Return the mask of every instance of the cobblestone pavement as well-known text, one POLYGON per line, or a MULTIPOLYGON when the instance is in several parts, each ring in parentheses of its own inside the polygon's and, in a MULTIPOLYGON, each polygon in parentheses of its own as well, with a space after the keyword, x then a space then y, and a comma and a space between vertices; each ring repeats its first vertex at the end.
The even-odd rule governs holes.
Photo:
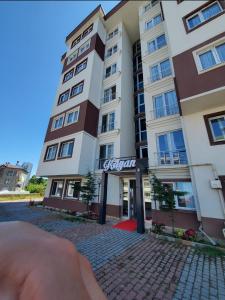
POLYGON ((71 222, 64 219, 58 214, 54 212, 40 208, 35 207, 29 208, 26 203, 15 203, 0 203, 0 222, 4 221, 21 220, 30 222, 49 232, 68 239, 74 243, 79 251, 89 259, 95 272, 98 281, 109 300, 156 299, 171 299, 175 300, 196 299, 225 299, 225 257, 209 257, 205 255, 196 253, 195 251, 188 247, 155 239, 154 237, 147 235, 141 235, 112 228, 111 224, 107 224, 103 226, 95 223, 87 223, 71 222))

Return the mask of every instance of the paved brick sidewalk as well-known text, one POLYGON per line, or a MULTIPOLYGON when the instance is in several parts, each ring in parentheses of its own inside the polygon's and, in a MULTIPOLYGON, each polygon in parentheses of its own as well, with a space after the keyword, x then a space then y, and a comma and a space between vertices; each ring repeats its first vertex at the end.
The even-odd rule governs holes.
POLYGON ((195 299, 225 299, 225 258, 218 257, 212 258, 198 254, 189 247, 179 245, 159 240, 147 235, 141 235, 115 229, 109 224, 102 226, 95 223, 87 223, 71 222, 63 219, 59 214, 40 208, 29 208, 26 203, 20 203, 0 203, 0 221, 23 220, 34 224, 47 231, 68 239, 73 242, 81 253, 88 257, 95 272, 98 281, 107 296, 109 300, 156 299, 172 299, 176 300, 195 299))

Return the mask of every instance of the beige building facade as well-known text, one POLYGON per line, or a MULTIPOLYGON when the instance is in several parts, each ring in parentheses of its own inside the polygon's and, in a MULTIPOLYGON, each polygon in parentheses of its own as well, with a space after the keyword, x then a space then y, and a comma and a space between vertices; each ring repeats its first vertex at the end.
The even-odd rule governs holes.
POLYGON ((102 197, 103 188, 102 174, 108 173, 106 211, 108 215, 123 218, 144 218, 146 226, 151 221, 162 222, 171 226, 169 214, 160 210, 151 197, 150 175, 154 174, 164 183, 169 184, 176 190, 185 192, 185 195, 176 198, 175 222, 177 227, 198 229, 200 225, 208 234, 222 239, 225 217, 225 164, 223 159, 225 152, 225 13, 224 1, 122 1, 109 12, 105 14, 100 5, 90 13, 66 38, 67 51, 62 57, 62 71, 40 159, 37 175, 49 177, 45 200, 46 205, 76 211, 86 210, 81 198, 75 191, 74 184, 83 184, 85 176, 89 170, 94 173, 96 178, 96 198, 92 204, 92 209, 96 212, 102 197), (141 184, 137 186, 137 169, 142 168, 141 184))

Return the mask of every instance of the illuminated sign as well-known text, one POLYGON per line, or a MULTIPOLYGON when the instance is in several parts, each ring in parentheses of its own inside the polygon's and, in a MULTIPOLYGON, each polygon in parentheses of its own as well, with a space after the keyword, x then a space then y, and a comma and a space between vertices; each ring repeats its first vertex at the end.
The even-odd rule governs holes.
POLYGON ((124 169, 131 168, 135 168, 136 166, 136 160, 134 159, 125 159, 127 160, 119 159, 113 159, 109 160, 106 160, 103 165, 104 172, 105 171, 110 171, 108 170, 114 171, 112 170, 121 171, 124 169))

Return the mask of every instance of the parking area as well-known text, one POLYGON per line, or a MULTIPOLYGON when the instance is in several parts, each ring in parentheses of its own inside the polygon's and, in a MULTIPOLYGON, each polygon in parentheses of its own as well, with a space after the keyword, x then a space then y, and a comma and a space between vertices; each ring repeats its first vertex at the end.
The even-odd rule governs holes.
POLYGON ((196 253, 192 248, 156 239, 149 235, 142 235, 112 228, 111 224, 101 225, 95 223, 81 222, 73 222, 63 219, 59 214, 42 208, 32 207, 28 207, 26 202, 15 203, 0 203, 0 222, 18 220, 26 221, 38 226, 43 229, 57 235, 68 239, 75 244, 78 250, 90 260, 97 279, 100 285, 108 298, 113 300, 126 299, 208 299, 225 299, 225 257, 209 257, 206 255, 196 253))

